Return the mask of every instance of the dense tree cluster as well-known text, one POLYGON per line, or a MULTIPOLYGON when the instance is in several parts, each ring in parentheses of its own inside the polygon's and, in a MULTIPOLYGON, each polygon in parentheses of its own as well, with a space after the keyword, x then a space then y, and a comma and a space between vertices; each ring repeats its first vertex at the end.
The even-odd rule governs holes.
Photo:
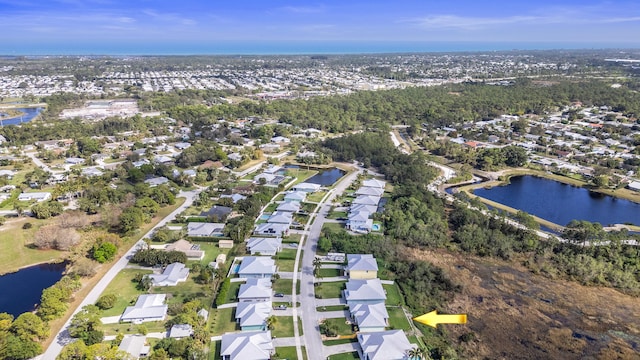
POLYGON ((186 263, 187 259, 185 253, 178 251, 167 251, 156 249, 143 249, 136 252, 130 261, 145 266, 167 265, 175 262, 186 263))

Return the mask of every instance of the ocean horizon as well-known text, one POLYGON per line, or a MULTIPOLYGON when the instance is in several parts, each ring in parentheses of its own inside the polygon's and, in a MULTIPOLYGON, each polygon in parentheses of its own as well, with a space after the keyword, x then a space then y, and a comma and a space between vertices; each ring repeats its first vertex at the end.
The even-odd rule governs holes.
POLYGON ((571 43, 549 42, 393 42, 361 42, 357 41, 327 42, 320 41, 240 42, 226 41, 206 44, 198 43, 126 44, 97 42, 88 44, 74 43, 56 44, 52 43, 42 44, 0 44, 0 56, 62 56, 85 55, 127 56, 136 55, 180 56, 195 55, 299 55, 322 54, 331 55, 346 54, 426 53, 519 51, 552 50, 591 50, 614 49, 640 49, 640 43, 571 43))

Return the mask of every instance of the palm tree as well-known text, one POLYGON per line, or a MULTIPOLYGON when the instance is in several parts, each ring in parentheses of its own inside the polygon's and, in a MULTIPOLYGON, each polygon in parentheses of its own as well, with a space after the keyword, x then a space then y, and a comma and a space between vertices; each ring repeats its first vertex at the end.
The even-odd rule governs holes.
POLYGON ((275 327, 276 322, 277 324, 277 319, 276 317, 272 315, 266 319, 266 323, 267 327, 269 330, 273 330, 275 327))
POLYGON ((319 275, 322 264, 322 262, 320 258, 315 258, 313 262, 313 275, 316 277, 320 278, 320 276, 319 275))
POLYGON ((414 360, 430 360, 431 358, 430 353, 427 349, 427 348, 419 346, 416 346, 416 347, 409 349, 406 353, 409 359, 414 360))

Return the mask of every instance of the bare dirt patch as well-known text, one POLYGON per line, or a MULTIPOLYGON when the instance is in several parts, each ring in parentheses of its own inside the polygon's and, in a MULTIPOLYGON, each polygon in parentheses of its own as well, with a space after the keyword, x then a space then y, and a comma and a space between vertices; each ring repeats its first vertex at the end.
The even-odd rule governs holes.
POLYGON ((459 343, 462 357, 470 359, 640 359, 640 299, 626 295, 609 288, 583 286, 573 282, 549 279, 532 273, 519 264, 490 259, 473 257, 442 251, 423 251, 408 248, 406 253, 415 258, 428 261, 442 268, 453 281, 463 287, 461 293, 455 295, 446 310, 452 313, 468 313, 468 325, 447 325, 446 330, 453 343, 459 343), (470 332, 475 333, 475 339, 464 344, 458 340, 460 336, 470 332))

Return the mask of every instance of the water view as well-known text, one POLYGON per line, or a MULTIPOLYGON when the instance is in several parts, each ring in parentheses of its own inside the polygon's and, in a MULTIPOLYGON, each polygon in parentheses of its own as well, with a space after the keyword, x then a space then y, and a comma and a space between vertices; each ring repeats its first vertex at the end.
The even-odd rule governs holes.
POLYGON ((334 169, 324 170, 320 171, 320 172, 307 180, 305 181, 308 183, 318 184, 324 186, 331 186, 343 176, 347 173, 343 170, 336 168, 332 168, 334 169))
MULTIPOLYGON (((14 125, 31 121, 42 112, 43 108, 38 107, 36 108, 21 108, 13 109, 19 111, 23 113, 23 114, 19 116, 6 119, 0 115, 0 123, 2 126, 9 125, 14 125)), ((0 114, 3 114, 2 110, 0 110, 0 114)))
POLYGON ((57 264, 43 264, 21 269, 17 272, 7 274, 0 276, 0 308, 0 312, 6 312, 16 317, 22 313, 34 310, 40 299, 43 290, 56 283, 62 276, 66 266, 65 262, 57 264))
POLYGON ((586 189, 565 184, 555 181, 532 176, 521 176, 511 178, 510 185, 500 186, 489 189, 475 189, 474 194, 526 212, 560 225, 565 225, 572 220, 586 220, 592 222, 598 222, 605 226, 618 223, 628 223, 640 225, 640 204, 590 191, 586 189))

